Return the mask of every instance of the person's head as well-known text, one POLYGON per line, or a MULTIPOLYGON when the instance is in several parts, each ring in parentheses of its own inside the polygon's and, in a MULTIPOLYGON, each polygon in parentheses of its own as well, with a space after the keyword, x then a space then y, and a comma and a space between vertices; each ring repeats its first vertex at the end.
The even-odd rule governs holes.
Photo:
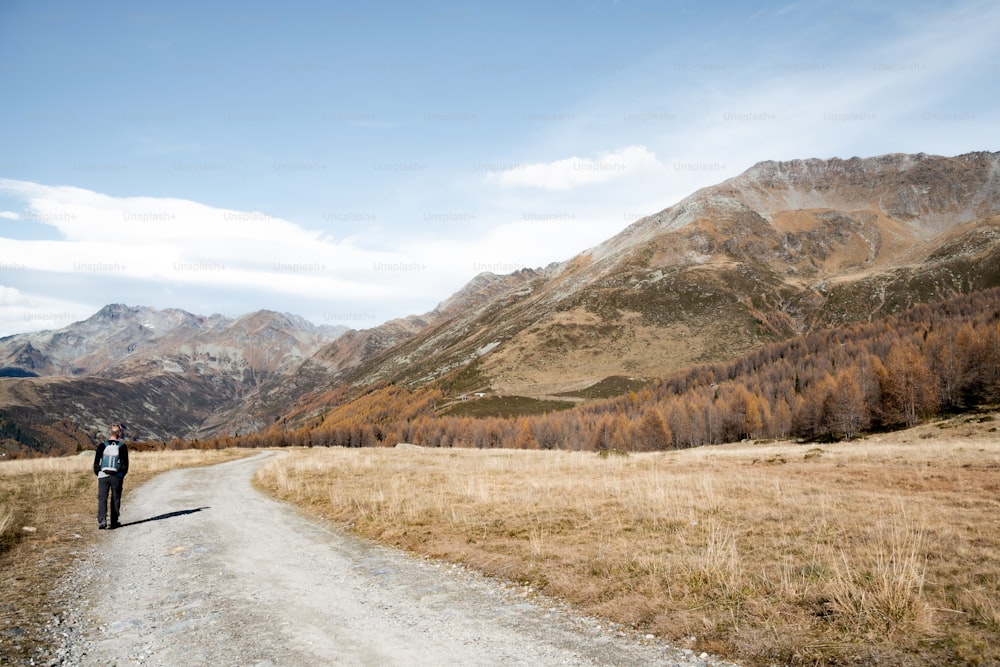
POLYGON ((110 426, 110 434, 113 439, 119 439, 122 435, 122 434, 124 428, 122 424, 117 423, 110 426))

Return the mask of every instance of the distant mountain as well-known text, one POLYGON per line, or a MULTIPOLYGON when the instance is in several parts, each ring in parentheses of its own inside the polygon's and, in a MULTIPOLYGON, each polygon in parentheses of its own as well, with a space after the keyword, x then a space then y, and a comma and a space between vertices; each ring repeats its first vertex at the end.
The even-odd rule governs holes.
POLYGON ((0 338, 0 364, 8 368, 18 368, 43 376, 68 375, 93 375, 101 373, 132 356, 143 356, 155 351, 170 333, 179 330, 194 335, 224 328, 228 323, 227 318, 217 315, 206 318, 175 309, 162 310, 113 304, 106 306, 89 318, 58 330, 39 331, 0 338))
MULTIPOLYGON (((400 345, 435 326, 455 321, 461 321, 464 315, 492 305, 510 291, 526 284, 527 277, 535 274, 531 271, 523 271, 505 276, 498 276, 488 273, 478 275, 460 290, 442 302, 433 310, 423 315, 393 320, 367 330, 349 332, 323 348, 302 366, 299 372, 307 375, 318 374, 326 378, 326 384, 338 384, 342 378, 355 373, 357 368, 366 365, 383 353, 400 345)), ((436 354, 439 342, 432 337, 416 352, 414 360, 436 354)))
POLYGON ((162 310, 116 304, 107 306, 88 319, 54 331, 33 332, 0 338, 0 418, 19 427, 30 441, 33 430, 58 420, 67 420, 86 430, 103 430, 116 418, 128 422, 134 435, 147 439, 193 438, 218 433, 257 430, 278 416, 286 382, 302 362, 346 330, 342 327, 316 326, 295 315, 261 311, 233 319, 217 315, 204 317, 174 309, 162 310))
MULTIPOLYGON (((449 393, 480 391, 540 398, 575 392, 613 376, 657 377, 697 362, 728 360, 768 342, 826 327, 869 320, 924 302, 1000 285, 1000 153, 981 152, 953 157, 895 154, 880 157, 759 163, 735 178, 698 191, 672 207, 634 223, 613 238, 562 263, 502 276, 483 273, 446 303, 462 303, 412 336, 375 354, 358 355, 336 369, 340 382, 362 387, 386 380, 418 387, 435 381, 449 393)), ((327 399, 319 396, 299 404, 296 415, 314 414, 327 399)), ((343 339, 316 354, 321 359, 346 343, 343 339)))

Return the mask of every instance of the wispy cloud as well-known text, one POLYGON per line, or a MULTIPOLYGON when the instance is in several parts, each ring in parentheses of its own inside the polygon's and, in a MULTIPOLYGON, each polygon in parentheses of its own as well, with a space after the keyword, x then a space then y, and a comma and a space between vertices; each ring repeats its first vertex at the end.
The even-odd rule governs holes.
POLYGON ((93 308, 70 300, 59 299, 37 294, 27 294, 16 288, 0 285, 0 336, 26 331, 45 329, 58 329, 85 318, 94 313, 93 308))
POLYGON ((351 327, 372 326, 392 317, 429 310, 479 272, 507 273, 568 258, 555 249, 569 237, 580 243, 597 243, 607 235, 605 220, 552 211, 523 213, 498 221, 478 237, 463 239, 408 240, 392 245, 361 233, 342 240, 262 212, 223 209, 180 198, 118 197, 79 188, 0 178, 0 194, 25 201, 24 221, 55 227, 58 240, 26 240, 0 237, 0 257, 17 259, 0 267, 5 291, 0 302, 0 335, 67 324, 71 316, 91 313, 107 303, 125 300, 132 294, 160 295, 167 303, 145 302, 141 305, 181 307, 196 312, 223 312, 221 305, 203 305, 206 292, 300 314, 322 323, 344 323, 351 327), (74 295, 75 302, 49 298, 53 291, 74 295), (410 306, 401 314, 398 309, 404 303, 410 306), (537 242, 524 244, 529 235, 537 242))
POLYGON ((663 166, 652 152, 644 146, 634 145, 604 153, 595 158, 571 157, 547 163, 537 163, 518 166, 486 176, 488 181, 504 187, 519 187, 534 188, 550 191, 567 191, 586 186, 600 185, 661 170, 663 166))

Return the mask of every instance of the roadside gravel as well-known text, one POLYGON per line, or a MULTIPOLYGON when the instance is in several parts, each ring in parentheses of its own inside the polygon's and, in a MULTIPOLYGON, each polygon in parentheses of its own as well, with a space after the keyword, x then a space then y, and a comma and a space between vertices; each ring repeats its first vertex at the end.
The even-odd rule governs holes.
POLYGON ((267 453, 201 469, 176 470, 161 475, 136 490, 126 487, 121 529, 101 533, 97 545, 56 588, 64 612, 50 623, 54 649, 46 659, 52 665, 253 665, 259 667, 293 665, 672 665, 687 667, 715 667, 732 664, 600 623, 514 585, 481 576, 464 568, 418 558, 331 530, 255 490, 249 481, 257 467, 277 454, 267 453))

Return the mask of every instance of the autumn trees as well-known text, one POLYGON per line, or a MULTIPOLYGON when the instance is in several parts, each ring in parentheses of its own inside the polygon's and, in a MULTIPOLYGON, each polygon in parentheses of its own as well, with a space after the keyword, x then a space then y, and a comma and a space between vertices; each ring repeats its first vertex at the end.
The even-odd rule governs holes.
POLYGON ((935 413, 939 406, 939 395, 937 382, 929 367, 921 350, 915 343, 908 341, 899 341, 890 349, 883 367, 879 369, 878 374, 882 397, 881 405, 883 421, 890 423, 902 422, 907 426, 914 426, 921 419, 935 413))
POLYGON ((845 439, 849 440, 870 425, 872 418, 868 400, 862 387, 862 371, 856 367, 840 371, 835 378, 828 377, 823 393, 827 394, 821 409, 825 420, 824 425, 830 433, 843 435, 845 439))
POLYGON ((1000 289, 992 289, 929 305, 922 305, 881 321, 814 333, 773 344, 731 362, 696 366, 650 383, 646 388, 615 398, 542 415, 474 418, 439 414, 446 397, 436 388, 406 389, 387 382, 330 406, 307 425, 294 431, 275 430, 240 439, 245 446, 283 445, 369 447, 408 442, 435 447, 516 448, 658 451, 753 438, 851 439, 869 429, 908 426, 942 411, 960 410, 1000 399, 1000 289))

